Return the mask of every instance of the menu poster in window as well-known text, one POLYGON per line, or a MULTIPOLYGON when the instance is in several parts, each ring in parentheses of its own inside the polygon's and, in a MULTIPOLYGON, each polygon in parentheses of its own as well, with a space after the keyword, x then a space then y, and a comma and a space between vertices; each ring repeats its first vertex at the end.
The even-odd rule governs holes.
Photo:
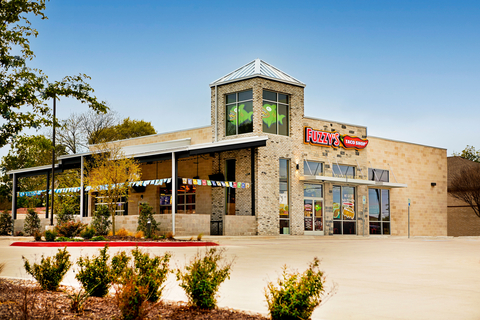
POLYGON ((342 201, 343 209, 343 214, 344 220, 353 220, 355 219, 354 194, 346 193, 345 194, 344 192, 342 201))
POLYGON ((333 206, 333 218, 335 219, 339 219, 340 217, 340 203, 335 203, 334 201, 333 206))

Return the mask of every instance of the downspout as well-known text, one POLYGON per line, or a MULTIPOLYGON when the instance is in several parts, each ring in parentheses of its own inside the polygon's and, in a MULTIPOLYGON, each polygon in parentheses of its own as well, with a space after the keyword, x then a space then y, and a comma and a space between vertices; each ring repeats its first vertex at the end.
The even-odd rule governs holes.
POLYGON ((15 173, 13 175, 12 198, 12 215, 13 221, 12 236, 14 235, 14 231, 15 221, 17 218, 17 177, 15 173))
POLYGON ((214 142, 217 142, 218 128, 218 103, 217 105, 218 97, 217 99, 218 92, 218 88, 216 84, 215 86, 215 133, 214 142))

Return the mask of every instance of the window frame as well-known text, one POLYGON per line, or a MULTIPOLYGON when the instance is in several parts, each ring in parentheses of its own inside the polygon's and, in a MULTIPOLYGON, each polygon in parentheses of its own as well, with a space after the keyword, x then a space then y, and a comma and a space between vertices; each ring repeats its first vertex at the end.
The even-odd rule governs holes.
POLYGON ((303 166, 304 164, 303 173, 305 175, 319 176, 323 175, 324 171, 324 162, 309 160, 304 160, 303 166), (317 165, 317 170, 315 170, 315 173, 312 173, 312 171, 310 165, 307 163, 311 163, 316 164, 320 166, 320 174, 315 174, 317 173, 318 173, 318 167, 317 165), (308 167, 309 172, 307 174, 306 170, 308 167))
POLYGON ((253 88, 249 89, 225 94, 225 136, 232 136, 254 132, 253 131, 254 114, 252 113, 251 130, 246 132, 239 133, 239 128, 240 124, 238 122, 240 117, 236 116, 235 130, 235 134, 228 134, 228 125, 232 123, 229 120, 229 113, 228 111, 229 107, 235 106, 237 109, 237 116, 238 114, 238 108, 242 103, 251 102, 252 106, 252 111, 253 113, 253 88), (240 93, 251 91, 251 98, 244 100, 239 100, 240 93), (235 101, 228 103, 227 96, 235 94, 235 101))
POLYGON ((275 91, 263 89, 262 92, 262 110, 263 112, 263 107, 265 104, 265 102, 274 103, 276 106, 276 112, 275 133, 267 132, 263 129, 265 124, 263 120, 263 115, 262 118, 262 131, 263 133, 280 135, 285 136, 290 136, 290 117, 291 95, 286 93, 283 93, 275 91), (286 114, 287 118, 286 122, 287 122, 286 126, 287 133, 285 134, 280 134, 279 131, 278 121, 279 113, 279 106, 281 105, 286 106, 287 110, 286 114), (268 99, 264 97, 264 91, 268 92, 277 94, 276 95, 276 101, 268 99), (281 102, 280 103, 279 96, 280 95, 285 95, 287 98, 287 103, 281 102))
POLYGON ((380 231, 379 235, 391 235, 391 221, 392 223, 391 214, 391 207, 390 202, 391 204, 390 189, 372 188, 368 188, 368 197, 369 205, 368 210, 369 216, 368 214, 369 220, 369 228, 368 230, 370 235, 377 233, 371 233, 372 228, 372 224, 380 225, 380 231), (370 214, 371 209, 370 201, 371 203, 370 196, 370 190, 378 190, 380 196, 378 200, 379 220, 373 221, 370 220, 371 215, 370 214), (383 192, 386 192, 388 199, 387 207, 388 209, 388 220, 384 220, 383 215, 384 197, 383 192), (388 233, 384 232, 385 228, 384 227, 385 224, 388 224, 388 233))
POLYGON ((383 169, 372 168, 368 168, 368 180, 372 181, 385 182, 390 182, 390 177, 389 170, 383 169), (386 181, 384 177, 383 179, 385 173, 386 173, 386 181), (378 173, 379 171, 380 175, 378 173))

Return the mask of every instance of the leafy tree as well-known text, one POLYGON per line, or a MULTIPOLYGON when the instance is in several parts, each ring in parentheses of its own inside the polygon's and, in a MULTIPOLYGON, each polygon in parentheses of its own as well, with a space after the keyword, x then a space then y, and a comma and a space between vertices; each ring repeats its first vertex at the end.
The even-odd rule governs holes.
POLYGON ((469 204, 477 216, 480 218, 480 164, 476 165, 476 164, 462 169, 459 173, 452 177, 450 184, 448 188, 448 191, 452 196, 469 204))
MULTIPOLYGON (((10 194, 12 189, 12 183, 6 172, 12 170, 32 167, 50 164, 52 159, 52 146, 51 141, 42 135, 35 135, 29 136, 25 134, 14 139, 8 154, 2 158, 1 165, 3 168, 2 182, 8 186, 10 194)), ((19 178, 18 185, 20 191, 29 191, 43 189, 46 187, 46 176, 39 176, 35 177, 19 178)), ((66 154, 65 149, 61 146, 56 146, 56 150, 55 152, 57 157, 61 155, 66 154)))
POLYGON ((151 124, 152 123, 141 120, 131 120, 129 117, 122 120, 124 121, 112 127, 107 128, 100 133, 100 139, 104 142, 127 139, 148 135, 155 134, 157 133, 151 124))
POLYGON ((85 81, 91 78, 84 74, 75 76, 67 76, 59 81, 49 82, 47 76, 39 69, 28 67, 27 62, 33 60, 34 53, 30 46, 30 38, 38 36, 38 31, 32 27, 30 22, 27 18, 28 15, 34 15, 42 19, 47 19, 44 13, 45 7, 45 0, 0 0, 0 47, 0 114, 2 119, 0 127, 0 147, 5 146, 20 132, 25 128, 37 128, 43 125, 51 125, 53 120, 46 100, 55 97, 71 97, 88 104, 90 108, 98 112, 106 112, 108 108, 104 102, 98 102, 96 97, 92 95, 94 89, 85 81))
POLYGON ((474 150, 476 149, 472 146, 467 145, 467 147, 460 153, 453 153, 454 156, 459 156, 465 159, 480 163, 480 149, 478 150, 474 150))
POLYGON ((115 144, 109 144, 107 145, 102 145, 101 151, 93 154, 92 160, 87 163, 86 168, 86 175, 85 179, 87 184, 91 186, 93 192, 96 192, 98 197, 103 197, 111 214, 112 222, 112 231, 115 235, 115 215, 118 204, 123 198, 128 200, 128 190, 132 182, 139 180, 141 170, 139 164, 132 158, 128 158, 121 151, 119 146, 115 144))

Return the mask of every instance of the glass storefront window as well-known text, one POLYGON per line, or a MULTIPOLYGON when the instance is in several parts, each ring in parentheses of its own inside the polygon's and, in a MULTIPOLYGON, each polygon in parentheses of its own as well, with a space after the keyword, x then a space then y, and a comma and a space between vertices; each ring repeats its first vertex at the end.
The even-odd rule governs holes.
POLYGON ((280 234, 290 234, 289 227, 289 160, 285 159, 279 159, 279 169, 280 174, 279 183, 279 208, 280 230, 280 234))
POLYGON ((355 192, 355 187, 345 186, 333 186, 332 192, 333 194, 333 207, 334 229, 334 234, 356 234, 356 219, 355 192))
POLYGON ((371 188, 373 189, 369 189, 369 229, 370 234, 390 234, 390 211, 389 194, 389 190, 381 189, 375 189, 371 188))
POLYGON ((227 136, 252 132, 253 132, 253 90, 241 91, 243 92, 234 93, 226 95, 226 107, 225 111, 226 121, 226 134, 227 136))
POLYGON ((323 185, 319 184, 309 184, 305 183, 304 186, 304 197, 308 197, 323 198, 323 185))
POLYGON ((263 90, 263 103, 262 112, 263 128, 263 132, 268 133, 289 136, 289 96, 284 94, 263 90))
MULTIPOLYGON (((181 184, 177 191, 177 209, 176 213, 186 213, 191 214, 195 213, 196 199, 196 187, 192 185, 181 184)), ((166 188, 160 188, 160 197, 160 210, 159 210, 161 214, 172 214, 172 191, 170 186, 166 188)))
POLYGON ((389 182, 389 172, 388 170, 378 169, 368 168, 368 180, 375 181, 389 182))
POLYGON ((323 173, 323 163, 311 161, 304 161, 304 175, 322 175, 323 173))
POLYGON ((355 167, 351 166, 341 165, 333 164, 332 166, 333 176, 341 176, 351 178, 355 178, 355 167))

